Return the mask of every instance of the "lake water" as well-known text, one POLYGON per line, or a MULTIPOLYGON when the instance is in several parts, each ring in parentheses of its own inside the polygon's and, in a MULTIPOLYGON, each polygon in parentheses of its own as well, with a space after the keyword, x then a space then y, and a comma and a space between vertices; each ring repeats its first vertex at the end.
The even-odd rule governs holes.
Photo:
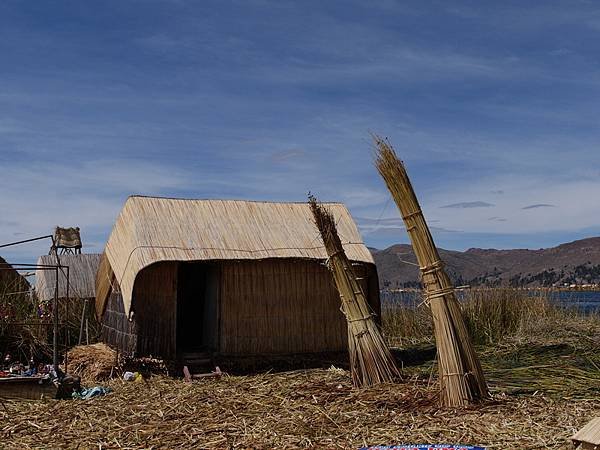
POLYGON ((581 312, 586 313, 600 313, 600 291, 552 291, 549 296, 561 306, 567 308, 575 308, 581 312))
MULTIPOLYGON (((563 308, 575 309, 584 314, 600 313, 600 291, 551 291, 547 293, 552 301, 563 308)), ((382 291, 381 296, 382 305, 399 304, 409 307, 416 307, 422 302, 421 291, 394 292, 382 291)), ((540 295, 540 291, 531 290, 527 292, 531 295, 540 295)), ((462 299, 466 291, 458 291, 457 296, 462 299)), ((547 294, 543 290, 542 295, 547 294)))

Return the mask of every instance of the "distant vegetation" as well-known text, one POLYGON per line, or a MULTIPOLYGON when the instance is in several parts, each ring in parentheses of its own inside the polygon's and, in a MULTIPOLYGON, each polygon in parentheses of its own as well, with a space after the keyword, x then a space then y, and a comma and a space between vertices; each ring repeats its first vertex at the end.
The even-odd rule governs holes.
MULTIPOLYGON (((577 322, 600 325, 600 318, 596 315, 582 315, 578 311, 565 309, 558 306, 542 291, 533 295, 521 290, 509 288, 479 288, 465 291, 465 297, 462 301, 463 311, 471 334, 476 344, 483 345, 496 344, 508 338, 527 337, 541 338, 548 334, 555 334, 556 328, 577 322)), ((382 303, 382 321, 384 334, 390 344, 401 347, 421 343, 433 343, 433 329, 430 310, 424 304, 408 306, 404 303, 388 301, 382 303)))

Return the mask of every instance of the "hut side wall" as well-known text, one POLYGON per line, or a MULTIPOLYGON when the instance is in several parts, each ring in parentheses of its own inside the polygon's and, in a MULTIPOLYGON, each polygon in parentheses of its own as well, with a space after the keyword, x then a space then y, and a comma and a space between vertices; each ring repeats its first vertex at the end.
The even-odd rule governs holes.
MULTIPOLYGON (((221 270, 220 337, 220 353, 233 355, 248 354, 274 354, 343 351, 347 350, 347 324, 340 310, 340 299, 331 274, 325 266, 315 261, 303 260, 270 259, 250 262, 223 262, 221 270)), ((379 293, 371 293, 373 267, 368 264, 356 266, 358 276, 364 277, 362 282, 367 296, 374 304, 375 313, 379 311, 379 293)))
POLYGON ((380 294, 379 281, 376 266, 373 264, 360 264, 359 269, 361 276, 365 279, 362 283, 362 288, 363 288, 371 309, 375 316, 375 320, 378 325, 381 326, 381 311, 380 294))
POLYGON ((152 265, 142 270, 135 279, 133 309, 137 326, 137 351, 139 355, 150 355, 170 359, 176 357, 177 290, 178 262, 160 262, 152 265))
POLYGON ((123 301, 121 294, 117 292, 113 292, 109 296, 102 319, 102 341, 111 346, 117 348, 122 354, 131 355, 135 353, 137 345, 137 329, 135 321, 129 321, 125 313, 123 301))

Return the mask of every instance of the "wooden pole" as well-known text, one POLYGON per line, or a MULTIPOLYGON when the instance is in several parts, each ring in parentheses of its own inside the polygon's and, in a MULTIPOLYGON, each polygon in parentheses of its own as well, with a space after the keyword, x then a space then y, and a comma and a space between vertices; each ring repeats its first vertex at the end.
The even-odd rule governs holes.
POLYGON ((58 377, 58 317, 58 296, 59 268, 58 265, 55 269, 55 276, 56 274, 55 283, 55 290, 53 302, 53 364, 55 373, 58 377))
POLYGON ((82 343, 84 328, 84 322, 85 320, 88 300, 87 297, 84 301, 81 318, 80 325, 80 329, 78 341, 78 345, 81 345, 82 343))

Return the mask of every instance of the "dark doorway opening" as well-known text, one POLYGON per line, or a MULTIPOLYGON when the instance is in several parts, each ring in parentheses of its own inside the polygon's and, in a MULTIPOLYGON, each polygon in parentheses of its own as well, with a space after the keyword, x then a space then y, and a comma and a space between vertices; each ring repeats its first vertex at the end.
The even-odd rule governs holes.
POLYGON ((188 353, 207 352, 212 352, 216 350, 217 342, 218 318, 218 267, 214 264, 198 262, 179 263, 178 274, 177 305, 177 353, 181 355, 188 353))

